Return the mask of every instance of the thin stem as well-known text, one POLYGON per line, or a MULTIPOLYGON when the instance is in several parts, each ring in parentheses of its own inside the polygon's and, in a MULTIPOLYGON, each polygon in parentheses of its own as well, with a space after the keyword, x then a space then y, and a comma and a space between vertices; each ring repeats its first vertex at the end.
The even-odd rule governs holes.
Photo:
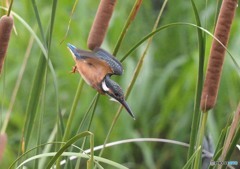
POLYGON ((230 145, 228 151, 224 160, 227 161, 229 160, 233 152, 236 147, 236 145, 237 145, 240 138, 240 127, 238 127, 238 129, 236 131, 235 135, 232 140, 230 145))
POLYGON ((75 11, 76 7, 78 3, 78 0, 75 0, 74 4, 71 11, 70 18, 68 22, 68 24, 66 32, 63 38, 60 43, 60 45, 63 43, 66 38, 67 38, 70 27, 72 20, 73 15, 75 11))
MULTIPOLYGON (((203 85, 204 64, 205 52, 205 34, 202 30, 198 29, 197 28, 198 38, 198 44, 199 52, 198 50, 199 56, 198 77, 197 82, 195 99, 193 117, 191 127, 190 142, 190 146, 188 152, 188 159, 191 157, 194 151, 194 148, 197 136, 197 132, 199 124, 200 114, 200 104, 201 96, 203 85)), ((195 16, 196 22, 199 27, 201 27, 201 23, 197 8, 194 2, 194 0, 191 0, 193 9, 195 16)))
POLYGON ((114 57, 116 55, 124 38, 128 29, 130 25, 134 19, 141 5, 142 1, 143 0, 136 0, 134 5, 131 11, 129 16, 128 17, 123 29, 120 35, 114 50, 113 53, 114 57))
MULTIPOLYGON (((79 126, 78 132, 82 132, 80 131, 85 129, 83 129, 83 126, 86 126, 85 122, 86 122, 88 116, 91 109, 93 108, 91 116, 87 127, 87 131, 89 131, 91 126, 92 121, 94 116, 97 104, 100 94, 98 92, 94 97, 94 98, 91 103, 82 120, 81 121, 80 125, 79 126)), ((81 158, 79 158, 76 163, 75 168, 75 169, 79 168, 81 160, 81 158)), ((86 138, 84 138, 82 144, 81 149, 84 149, 86 138)))
POLYGON ((196 159, 194 163, 194 168, 202 168, 198 166, 200 166, 201 157, 202 153, 202 145, 205 132, 206 124, 207 122, 208 112, 203 112, 205 113, 202 113, 200 124, 199 131, 199 136, 197 141, 196 148, 197 148, 201 147, 199 152, 196 157, 196 159))
POLYGON ((8 125, 9 119, 10 121, 10 116, 15 102, 16 96, 18 92, 22 79, 27 63, 28 59, 29 58, 31 49, 33 44, 33 41, 34 39, 32 35, 29 41, 28 47, 26 51, 23 63, 19 72, 18 78, 11 97, 10 105, 6 114, 6 117, 3 124, 1 131, 1 133, 5 133, 6 129, 8 125))
POLYGON ((83 86, 83 81, 82 78, 79 82, 77 89, 76 95, 75 95, 73 103, 68 119, 66 127, 62 141, 65 142, 68 138, 70 133, 71 127, 72 122, 76 111, 76 109, 80 96, 83 86))
POLYGON ((11 1, 8 11, 7 16, 10 16, 11 11, 13 3, 14 0, 11 0, 11 1))
POLYGON ((90 158, 87 162, 87 169, 92 169, 93 168, 94 156, 94 135, 92 134, 90 134, 90 158))
MULTIPOLYGON (((64 134, 62 140, 64 142, 66 142, 70 134, 72 122, 75 115, 76 109, 81 93, 83 86, 84 83, 83 82, 82 77, 78 84, 76 95, 75 95, 71 109, 68 119, 65 131, 64 130, 64 134)), ((58 159, 60 160, 57 160, 56 168, 60 168, 60 162, 61 158, 58 159)))
POLYGON ((104 142, 103 147, 100 152, 99 155, 99 157, 101 157, 103 153, 107 143, 109 139, 115 125, 117 121, 121 111, 123 107, 124 106, 120 106, 116 114, 115 115, 110 127, 104 142))

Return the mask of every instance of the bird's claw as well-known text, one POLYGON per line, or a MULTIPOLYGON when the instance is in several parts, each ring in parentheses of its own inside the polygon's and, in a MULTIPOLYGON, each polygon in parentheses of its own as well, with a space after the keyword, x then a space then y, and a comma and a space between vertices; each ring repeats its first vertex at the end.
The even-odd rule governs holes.
POLYGON ((77 71, 77 66, 73 66, 71 72, 69 73, 76 73, 77 71))

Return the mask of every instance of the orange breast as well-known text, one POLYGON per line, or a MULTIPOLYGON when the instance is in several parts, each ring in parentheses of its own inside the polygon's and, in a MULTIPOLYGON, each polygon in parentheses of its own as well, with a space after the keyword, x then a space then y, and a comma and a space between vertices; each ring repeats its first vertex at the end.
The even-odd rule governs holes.
POLYGON ((82 77, 86 82, 89 85, 96 89, 99 93, 104 94, 101 87, 101 83, 103 79, 108 73, 112 73, 112 71, 108 64, 105 62, 99 59, 88 58, 86 59, 76 60, 75 59, 77 68, 82 77))

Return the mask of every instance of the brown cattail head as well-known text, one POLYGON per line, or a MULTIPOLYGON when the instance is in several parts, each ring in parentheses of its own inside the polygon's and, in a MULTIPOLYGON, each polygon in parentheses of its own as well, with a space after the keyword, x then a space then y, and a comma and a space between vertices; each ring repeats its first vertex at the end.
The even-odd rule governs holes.
POLYGON ((101 0, 92 26, 89 34, 87 44, 89 49, 92 50, 97 47, 100 47, 104 39, 105 35, 107 31, 108 25, 112 15, 116 2, 116 0, 101 0))
POLYGON ((13 18, 10 16, 5 15, 0 18, 0 75, 1 73, 2 67, 4 63, 4 59, 6 55, 7 50, 10 37, 13 26, 13 18))
POLYGON ((7 140, 7 136, 4 132, 3 134, 0 134, 0 160, 1 162, 4 153, 5 147, 6 149, 7 140))
MULTIPOLYGON (((202 93, 201 102, 201 109, 203 112, 207 111, 212 108, 213 108, 216 102, 220 80, 225 53, 225 49, 218 41, 214 39, 212 43, 208 64, 206 76, 202 93)), ((231 25, 234 17, 235 12, 237 5, 237 0, 223 0, 221 8, 219 14, 215 30, 214 35, 224 46, 227 46, 230 32, 231 25)))

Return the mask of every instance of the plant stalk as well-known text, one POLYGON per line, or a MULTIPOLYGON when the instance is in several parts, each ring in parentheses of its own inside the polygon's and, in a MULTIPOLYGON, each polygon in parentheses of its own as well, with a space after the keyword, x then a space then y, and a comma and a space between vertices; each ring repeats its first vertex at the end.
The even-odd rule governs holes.
POLYGON ((201 147, 199 152, 196 157, 194 164, 194 168, 202 168, 199 166, 201 166, 200 162, 202 158, 202 145, 205 132, 205 130, 207 122, 208 112, 204 112, 203 114, 202 112, 201 118, 199 130, 199 135, 197 141, 196 148, 197 150, 200 146, 201 147))

